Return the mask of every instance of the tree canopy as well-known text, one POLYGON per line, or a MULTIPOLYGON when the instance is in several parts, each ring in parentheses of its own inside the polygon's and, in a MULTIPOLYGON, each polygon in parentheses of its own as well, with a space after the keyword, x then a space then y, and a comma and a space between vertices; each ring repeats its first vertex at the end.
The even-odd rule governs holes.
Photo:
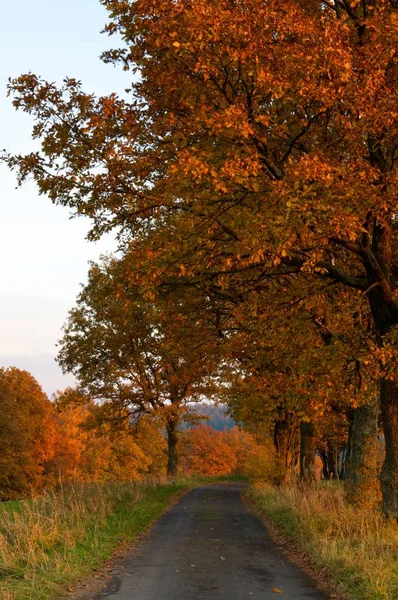
POLYGON ((54 451, 54 429, 51 418, 52 414, 52 406, 39 384, 31 374, 15 367, 7 368, 0 368, 0 499, 18 498, 24 495, 36 493, 42 489, 45 483, 45 463, 53 457, 54 451))

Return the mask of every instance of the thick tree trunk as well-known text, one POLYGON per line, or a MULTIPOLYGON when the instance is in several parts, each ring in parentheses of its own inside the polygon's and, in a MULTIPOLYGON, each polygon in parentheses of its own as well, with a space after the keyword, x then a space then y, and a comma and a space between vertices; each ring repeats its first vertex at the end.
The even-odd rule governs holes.
POLYGON ((376 398, 373 402, 356 408, 353 415, 352 432, 350 437, 347 460, 345 470, 345 487, 347 496, 350 501, 357 504, 373 505, 380 501, 379 471, 378 450, 379 445, 378 438, 379 401, 376 398))
POLYGON ((169 478, 176 478, 178 471, 178 453, 177 449, 178 443, 178 418, 170 418, 167 423, 166 428, 167 433, 168 451, 167 476, 169 478))
MULTIPOLYGON (((383 347, 385 337, 392 329, 398 325, 398 303, 393 298, 390 287, 391 262, 392 250, 392 229, 384 224, 375 227, 373 236, 372 249, 377 260, 383 271, 384 280, 376 277, 372 280, 370 276, 368 281, 372 284, 367 294, 375 325, 376 337, 379 346, 383 347)), ((398 383, 382 379, 380 383, 380 403, 384 429, 385 441, 385 459, 380 475, 380 483, 382 491, 383 508, 386 515, 394 518, 398 518, 398 383)), ((380 448, 378 443, 377 448, 377 459, 380 459, 380 448)), ((368 275, 371 271, 368 265, 368 275)))
POLYGON ((313 481, 315 478, 315 459, 317 444, 318 441, 316 435, 314 423, 310 421, 301 421, 300 426, 300 478, 305 481, 313 481))
POLYGON ((398 519, 398 386, 395 382, 384 380, 381 383, 380 395, 381 405, 381 411, 384 430, 386 455, 382 468, 380 477, 383 499, 383 509, 386 515, 398 519))

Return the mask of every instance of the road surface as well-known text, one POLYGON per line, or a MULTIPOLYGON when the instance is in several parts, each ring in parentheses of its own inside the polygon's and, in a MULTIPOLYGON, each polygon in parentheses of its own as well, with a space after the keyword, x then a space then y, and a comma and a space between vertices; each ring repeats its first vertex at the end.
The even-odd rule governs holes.
POLYGON ((187 494, 166 514, 158 521, 140 546, 127 557, 120 574, 113 577, 106 589, 96 596, 95 600, 283 600, 326 600, 326 596, 319 592, 310 578, 282 555, 257 517, 250 513, 240 498, 242 483, 217 484, 196 489, 187 494))

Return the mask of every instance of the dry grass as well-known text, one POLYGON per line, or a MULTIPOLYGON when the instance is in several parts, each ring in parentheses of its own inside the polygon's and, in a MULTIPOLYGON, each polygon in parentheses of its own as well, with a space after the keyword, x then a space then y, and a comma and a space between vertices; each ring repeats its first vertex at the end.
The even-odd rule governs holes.
POLYGON ((43 567, 51 561, 64 560, 68 554, 85 536, 86 529, 92 525, 96 528, 103 523, 112 508, 112 501, 109 492, 98 487, 92 488, 75 488, 59 493, 50 493, 43 497, 30 501, 25 501, 18 503, 13 503, 8 507, 6 502, 0 509, 0 574, 6 574, 15 578, 27 578, 27 571, 34 571, 37 566, 43 567))
POLYGON ((292 486, 279 489, 264 485, 256 485, 249 492, 251 498, 259 509, 278 526, 283 533, 295 541, 313 560, 318 567, 327 567, 332 578, 336 583, 340 582, 343 590, 351 600, 391 600, 398 599, 398 526, 396 522, 386 522, 379 511, 351 506, 346 503, 343 489, 337 485, 292 486))
POLYGON ((0 504, 0 600, 46 600, 64 592, 66 587, 91 571, 109 557, 119 542, 131 540, 166 508, 172 495, 183 487, 182 485, 136 484, 110 484, 99 486, 84 486, 46 495, 34 500, 0 504))

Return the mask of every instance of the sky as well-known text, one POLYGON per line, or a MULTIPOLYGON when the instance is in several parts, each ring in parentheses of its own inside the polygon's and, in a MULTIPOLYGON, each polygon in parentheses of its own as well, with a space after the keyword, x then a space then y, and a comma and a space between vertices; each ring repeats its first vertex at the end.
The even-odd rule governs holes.
MULTIPOLYGON (((67 208, 52 205, 50 199, 39 195, 32 181, 17 189, 15 175, 0 163, 0 367, 14 366, 30 371, 49 395, 73 383, 73 377, 62 373, 55 361, 56 345, 62 334, 61 328, 87 274, 88 262, 115 248, 114 241, 110 235, 96 244, 85 241, 90 222, 84 218, 71 219, 67 208)), ((17 153, 24 153, 36 148, 30 137, 32 118, 14 110, 6 89, 8 77, 14 77, 30 71, 50 81, 61 82, 66 75, 83 81, 85 91, 101 95, 124 90, 130 83, 128 74, 100 61, 99 56, 103 50, 114 46, 115 41, 100 33, 107 19, 106 11, 97 0, 21 0, 4 3, 0 27, 0 148, 17 153)))

